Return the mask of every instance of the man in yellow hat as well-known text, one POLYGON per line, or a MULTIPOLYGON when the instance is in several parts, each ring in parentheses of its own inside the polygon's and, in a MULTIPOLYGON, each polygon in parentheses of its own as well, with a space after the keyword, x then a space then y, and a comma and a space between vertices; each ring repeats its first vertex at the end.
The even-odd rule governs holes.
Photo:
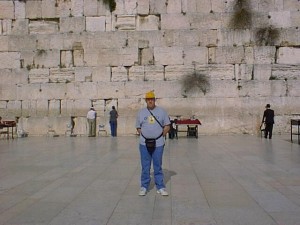
POLYGON ((155 95, 153 91, 145 93, 145 99, 147 106, 139 111, 136 120, 136 128, 140 136, 139 146, 141 161, 142 170, 141 173, 141 185, 139 195, 142 196, 146 195, 151 180, 150 176, 151 162, 153 161, 154 176, 155 184, 157 189, 157 193, 163 196, 168 196, 168 193, 165 188, 163 172, 162 167, 162 160, 165 142, 165 137, 168 132, 170 128, 170 120, 168 115, 166 111, 160 107, 156 106, 155 101, 155 95))

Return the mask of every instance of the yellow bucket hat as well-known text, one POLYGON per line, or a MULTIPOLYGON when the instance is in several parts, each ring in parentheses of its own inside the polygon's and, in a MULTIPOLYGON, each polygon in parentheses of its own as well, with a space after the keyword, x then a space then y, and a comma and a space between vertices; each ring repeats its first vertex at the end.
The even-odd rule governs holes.
POLYGON ((145 99, 151 99, 155 98, 155 95, 153 91, 149 91, 151 92, 147 92, 145 95, 145 99))

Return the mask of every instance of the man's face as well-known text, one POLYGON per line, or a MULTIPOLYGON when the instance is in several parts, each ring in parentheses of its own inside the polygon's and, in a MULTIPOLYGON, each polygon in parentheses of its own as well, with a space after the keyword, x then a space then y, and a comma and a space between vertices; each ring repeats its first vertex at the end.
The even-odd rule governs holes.
POLYGON ((147 107, 147 108, 152 109, 155 107, 155 98, 148 98, 144 101, 146 101, 147 107))

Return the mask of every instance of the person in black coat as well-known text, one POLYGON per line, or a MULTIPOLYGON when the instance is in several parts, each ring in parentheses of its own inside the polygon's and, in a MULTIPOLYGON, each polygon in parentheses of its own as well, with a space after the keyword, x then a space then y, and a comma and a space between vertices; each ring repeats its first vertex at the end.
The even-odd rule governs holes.
POLYGON ((274 120, 274 110, 270 109, 270 104, 267 104, 266 106, 266 110, 264 112, 263 116, 262 123, 265 123, 265 132, 264 136, 266 139, 269 135, 269 139, 272 139, 272 135, 274 120))

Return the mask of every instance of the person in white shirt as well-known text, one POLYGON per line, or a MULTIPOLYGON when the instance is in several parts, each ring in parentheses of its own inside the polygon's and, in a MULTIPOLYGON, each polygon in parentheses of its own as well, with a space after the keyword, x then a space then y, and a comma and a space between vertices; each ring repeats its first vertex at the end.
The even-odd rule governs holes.
POLYGON ((92 107, 91 107, 87 114, 88 130, 88 137, 95 137, 96 135, 96 112, 94 108, 92 107))

